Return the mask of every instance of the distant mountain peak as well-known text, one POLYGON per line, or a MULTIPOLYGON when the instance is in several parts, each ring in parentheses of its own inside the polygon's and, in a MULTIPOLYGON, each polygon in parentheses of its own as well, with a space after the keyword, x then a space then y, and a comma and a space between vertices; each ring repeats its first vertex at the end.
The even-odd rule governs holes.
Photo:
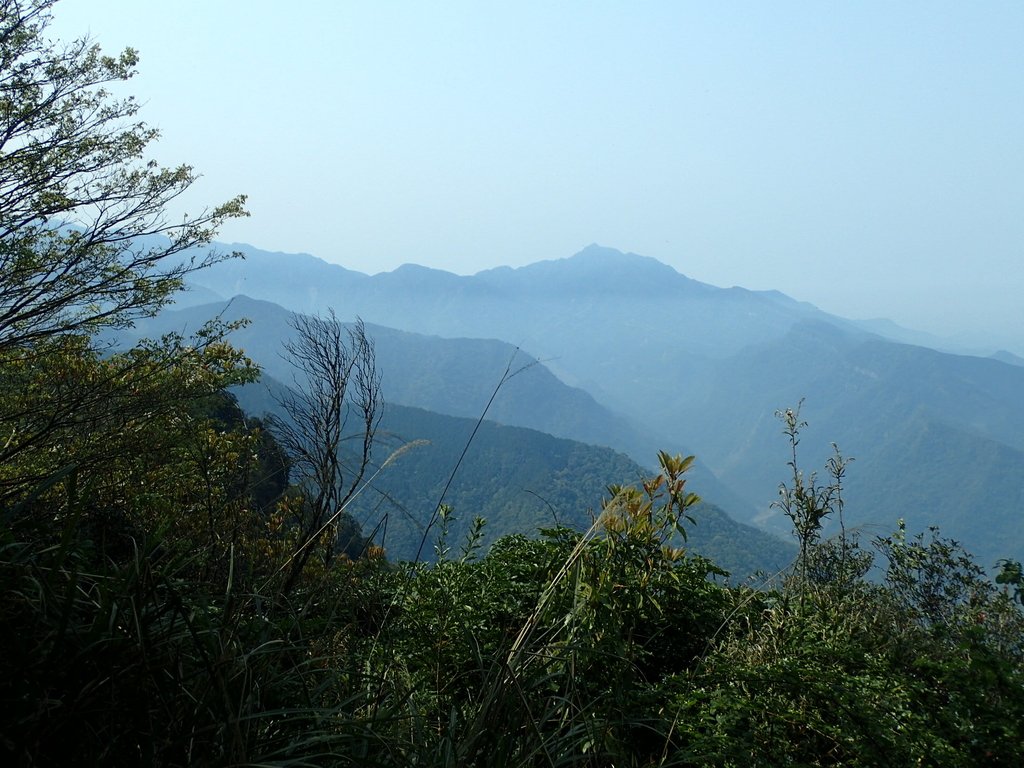
POLYGON ((631 257, 635 257, 637 254, 623 252, 617 249, 601 245, 595 242, 588 245, 579 251, 575 256, 582 257, 612 257, 616 258, 631 257))
POLYGON ((711 287, 691 279, 656 259, 591 243, 571 257, 539 261, 513 269, 503 267, 479 272, 475 277, 495 286, 544 293, 563 293, 567 295, 594 294, 613 294, 622 295, 653 294, 676 290, 715 290, 711 287))
POLYGON ((439 285, 447 285, 464 281, 462 277, 454 273, 444 270, 413 263, 405 263, 389 272, 379 273, 373 277, 378 281, 389 281, 403 283, 423 283, 428 280, 430 284, 439 285))
POLYGON ((394 274, 443 274, 447 275, 454 274, 447 271, 410 262, 406 262, 391 271, 394 274))
POLYGON ((680 274, 676 270, 652 257, 644 256, 631 252, 627 252, 593 243, 567 259, 563 259, 560 261, 583 261, 611 266, 645 265, 658 267, 676 274, 680 274))

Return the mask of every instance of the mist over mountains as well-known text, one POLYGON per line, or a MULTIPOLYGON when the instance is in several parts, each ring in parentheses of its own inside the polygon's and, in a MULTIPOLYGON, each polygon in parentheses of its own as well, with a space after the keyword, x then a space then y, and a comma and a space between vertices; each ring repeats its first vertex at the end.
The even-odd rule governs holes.
MULTIPOLYGON (((392 468, 379 475, 349 509, 353 516, 396 559, 431 558, 437 531, 425 532, 429 521, 441 498, 455 509, 449 532, 451 541, 460 541, 477 515, 487 519, 483 544, 507 533, 535 534, 538 529, 567 524, 585 530, 610 483, 637 483, 663 441, 653 441, 579 389, 566 386, 537 361, 508 344, 494 340, 446 339, 368 325, 367 332, 374 340, 386 404, 374 451, 376 467, 403 444, 417 442, 392 468), (472 439, 471 449, 460 462, 461 452, 472 439), (488 418, 477 428, 477 419, 484 414, 488 418), (442 498, 449 476, 453 481, 442 498)), ((281 351, 296 335, 289 322, 293 313, 273 303, 239 296, 230 300, 166 311, 119 335, 124 344, 170 332, 193 333, 213 316, 229 323, 244 318, 251 322, 231 334, 231 341, 260 364, 263 374, 260 382, 234 389, 245 412, 258 416, 277 411, 277 399, 288 386, 304 386, 281 351)), ((693 513, 698 523, 689 533, 688 546, 742 579, 758 570, 772 574, 789 564, 794 551, 790 543, 736 521, 720 508, 743 509, 745 504, 699 462, 690 471, 690 483, 707 501, 693 513)))
MULTIPOLYGON (((916 336, 884 322, 865 324, 834 316, 778 292, 715 287, 691 279, 652 259, 592 245, 569 258, 460 276, 411 264, 387 273, 369 276, 308 256, 273 254, 245 246, 245 260, 229 260, 196 275, 192 292, 184 295, 178 307, 243 295, 301 313, 334 309, 342 319, 360 318, 373 325, 382 362, 387 358, 392 400, 458 416, 475 416, 482 395, 499 380, 514 352, 527 367, 521 378, 539 388, 515 391, 489 418, 626 451, 636 458, 659 447, 694 452, 718 479, 706 478, 721 500, 695 479, 695 490, 722 503, 738 519, 784 532, 788 525, 770 505, 787 473, 787 445, 774 411, 803 402, 802 467, 809 472, 822 466, 834 441, 853 461, 846 481, 847 523, 871 535, 888 533, 902 517, 913 531, 937 524, 945 534, 961 540, 985 562, 1024 553, 1024 536, 1015 517, 1024 500, 1024 371, 1011 356, 987 358, 951 354, 901 342, 916 336)), ((258 330, 278 309, 234 300, 256 323, 238 343, 250 350, 274 335, 258 330)))

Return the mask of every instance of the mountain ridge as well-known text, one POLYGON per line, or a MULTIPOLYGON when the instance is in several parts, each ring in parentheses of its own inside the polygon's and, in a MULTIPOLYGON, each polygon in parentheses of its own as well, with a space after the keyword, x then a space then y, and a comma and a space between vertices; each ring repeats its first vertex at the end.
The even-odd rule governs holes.
MULTIPOLYGON (((515 345, 495 339, 451 338, 394 329, 366 322, 367 334, 374 340, 378 364, 383 374, 383 390, 386 401, 457 417, 477 418, 484 414, 492 422, 538 430, 557 437, 615 449, 628 455, 642 466, 650 466, 658 450, 692 453, 681 441, 638 429, 633 423, 596 401, 587 391, 563 383, 544 364, 515 345)), ((228 322, 247 319, 249 324, 230 333, 229 340, 248 354, 269 376, 286 382, 292 373, 279 351, 293 332, 289 325, 292 312, 274 303, 241 295, 224 302, 166 310, 157 317, 140 321, 133 332, 122 334, 122 344, 142 336, 158 336, 168 332, 193 333, 214 316, 228 322)), ((739 517, 749 517, 748 503, 721 484, 699 459, 691 473, 709 499, 739 517)))
MULTIPOLYGON (((387 277, 363 278, 357 288, 347 274, 322 263, 315 293, 293 276, 282 276, 283 288, 263 274, 269 298, 302 312, 334 307, 372 323, 439 336, 501 339, 527 349, 562 381, 589 392, 597 402, 627 417, 644 433, 676 436, 754 510, 747 519, 771 522, 771 507, 788 456, 774 412, 806 398, 804 414, 810 425, 801 447, 808 467, 821 466, 832 440, 854 457, 848 508, 850 516, 894 527, 900 509, 923 503, 938 523, 984 558, 1019 556, 1024 549, 1012 521, 1019 494, 1012 478, 1024 477, 1024 461, 1016 431, 1024 421, 1016 392, 1024 391, 1024 368, 996 359, 951 354, 900 342, 777 292, 706 286, 650 259, 595 246, 572 257, 511 269, 484 270, 484 277, 447 277, 437 291, 430 280, 411 280, 406 286, 387 285, 387 277), (879 469, 877 479, 856 477, 859 468, 878 467, 883 459, 897 464, 916 487, 907 487, 879 469), (962 495, 949 494, 946 475, 960 466, 971 474, 962 495), (986 523, 971 528, 960 508, 979 510, 986 523), (998 470, 971 456, 972 447, 982 454, 998 457, 998 470), (947 494, 929 493, 927 488, 947 487, 947 494), (602 260, 616 267, 602 274, 602 260)), ((216 266, 201 275, 208 289, 220 293, 225 287, 216 266)), ((265 257, 262 261, 271 274, 282 266, 265 257)))

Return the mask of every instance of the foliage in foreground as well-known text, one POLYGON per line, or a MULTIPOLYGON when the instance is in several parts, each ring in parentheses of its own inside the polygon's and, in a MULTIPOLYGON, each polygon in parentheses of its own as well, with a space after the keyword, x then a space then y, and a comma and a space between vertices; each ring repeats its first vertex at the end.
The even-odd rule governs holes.
POLYGON ((3 712, 0 750, 18 764, 275 765, 1017 765, 1024 740, 1023 618, 1012 594, 992 584, 956 545, 936 535, 911 537, 902 530, 862 547, 859 541, 807 541, 806 560, 775 584, 728 587, 714 581, 715 565, 688 554, 680 534, 697 498, 685 488, 686 459, 660 455, 661 473, 636 487, 613 488, 589 532, 555 528, 537 539, 507 536, 481 554, 474 537, 451 543, 444 532, 452 510, 442 510, 435 563, 389 563, 375 547, 332 559, 310 558, 297 586, 285 584, 295 545, 281 510, 297 501, 296 490, 260 485, 255 467, 274 467, 275 445, 215 397, 178 414, 191 426, 176 433, 179 450, 155 449, 168 465, 137 456, 148 474, 112 461, 53 476, 5 505, 0 571, 3 586, 0 703, 3 712), (203 434, 214 443, 204 455, 184 447, 203 434), (210 512, 223 516, 216 527, 203 524, 210 512), (883 575, 864 578, 875 559, 883 575))

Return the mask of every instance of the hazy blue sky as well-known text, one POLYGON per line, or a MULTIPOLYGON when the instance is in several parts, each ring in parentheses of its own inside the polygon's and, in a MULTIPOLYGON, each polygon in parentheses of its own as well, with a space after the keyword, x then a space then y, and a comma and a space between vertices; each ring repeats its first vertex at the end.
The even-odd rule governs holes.
POLYGON ((910 326, 945 333, 960 327, 988 329, 997 344, 1024 338, 1024 2, 530 2, 386 2, 222 0, 63 0, 55 8, 54 32, 66 37, 88 32, 110 52, 130 44, 142 53, 140 73, 129 89, 147 103, 142 117, 163 130, 158 160, 193 164, 204 173, 195 202, 218 202, 240 191, 249 194, 252 218, 225 227, 223 239, 281 251, 304 251, 361 271, 378 272, 411 261, 460 273, 570 255, 592 242, 653 256, 713 285, 774 288, 851 318, 885 315, 910 326))

